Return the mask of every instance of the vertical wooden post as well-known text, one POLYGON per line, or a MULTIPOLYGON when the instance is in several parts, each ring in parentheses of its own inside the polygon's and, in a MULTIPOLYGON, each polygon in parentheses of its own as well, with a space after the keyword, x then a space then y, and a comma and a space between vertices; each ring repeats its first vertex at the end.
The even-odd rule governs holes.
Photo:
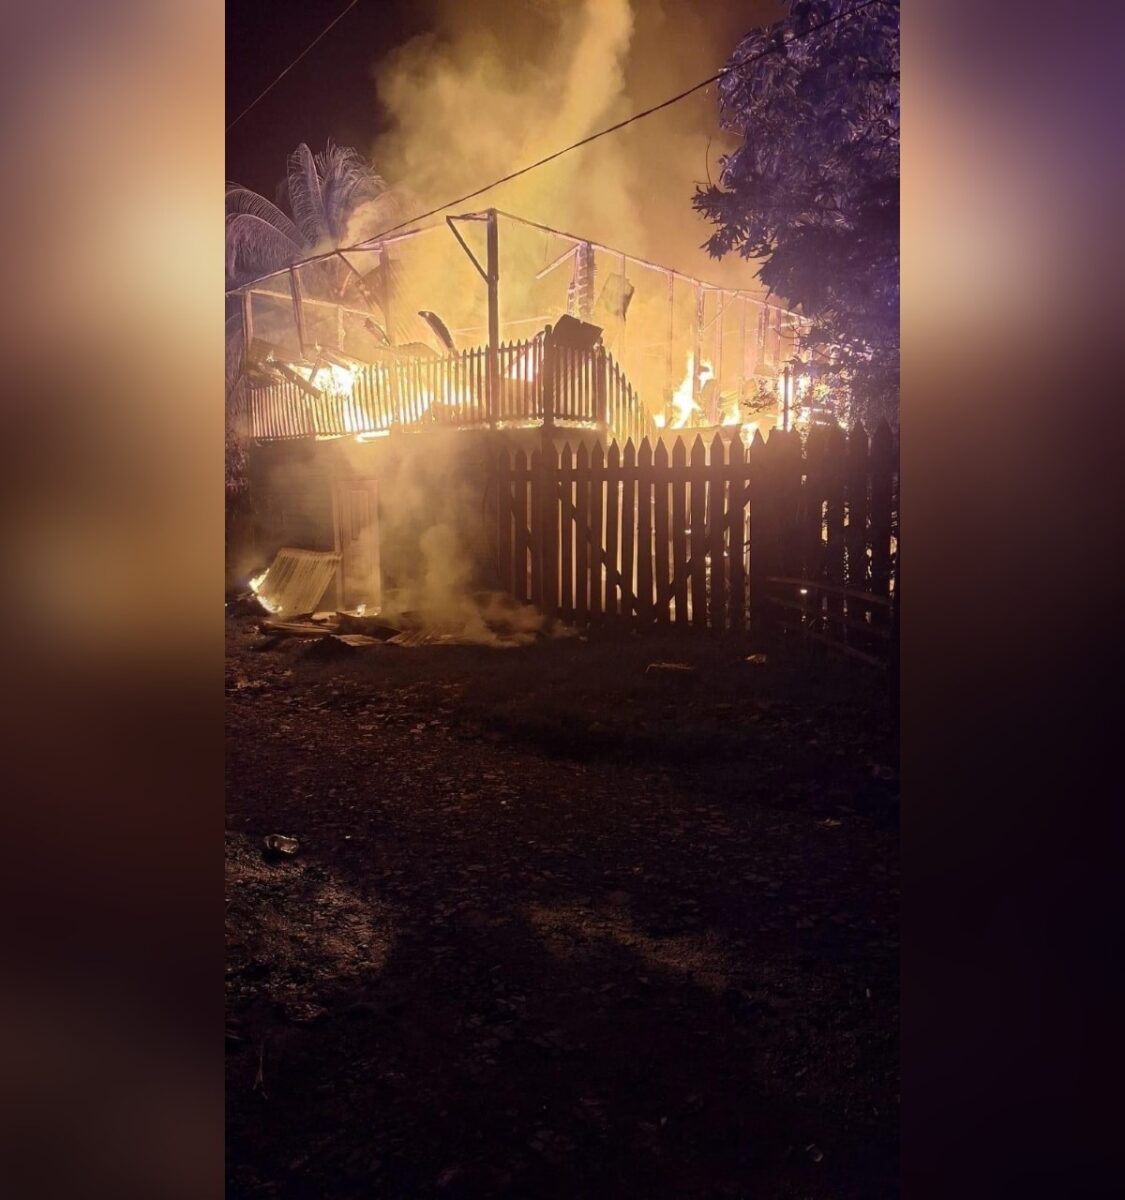
MULTIPOLYGON (((691 396, 694 405, 698 406, 700 388, 699 383, 702 327, 705 309, 705 294, 700 284, 695 284, 694 288, 695 298, 695 303, 693 324, 692 357, 692 385, 691 396)), ((697 410, 693 407, 693 413, 697 410)))
POLYGON ((589 553, 590 537, 588 504, 590 479, 589 458, 586 444, 581 441, 576 455, 575 470, 575 569, 574 573, 575 595, 575 620, 580 625, 587 624, 589 616, 589 553))
POLYGON ((499 343, 499 288, 500 270, 499 266, 497 213, 495 209, 488 209, 486 229, 488 325, 488 380, 487 387, 489 425, 495 428, 498 408, 500 384, 498 351, 499 343))
POLYGON ((542 609, 549 622, 557 616, 559 583, 558 560, 559 513, 560 509, 558 458, 553 443, 545 437, 540 455, 540 474, 537 484, 539 490, 540 518, 542 609))
POLYGON ((636 454, 634 442, 631 437, 625 444, 622 463, 621 562, 622 616, 632 619, 633 605, 631 597, 635 598, 634 553, 636 510, 635 496, 636 484, 636 454))
POLYGON ((707 623, 707 580, 706 557, 707 552, 706 465, 706 450, 701 436, 697 435, 692 446, 690 456, 690 477, 691 483, 690 514, 691 594, 691 623, 694 628, 705 628, 707 623))
POLYGON ((244 371, 247 367, 249 353, 253 338, 252 293, 248 290, 242 293, 241 298, 243 333, 243 344, 242 365, 244 371))
POLYGON ((672 564, 673 594, 675 605, 675 624, 679 627, 686 627, 688 623, 687 602, 688 589, 687 578, 687 498, 688 484, 686 447, 682 437, 678 436, 673 446, 671 479, 672 487, 672 564))
POLYGON ((306 344, 301 286, 296 267, 290 267, 289 271, 291 283, 291 294, 294 312, 296 329, 301 356, 304 357, 306 344))
POLYGON ((652 518, 652 500, 653 456, 651 445, 647 437, 641 441, 637 458, 637 478, 636 499, 638 528, 636 544, 637 564, 637 613, 639 622, 644 625, 651 621, 653 609, 652 518))
POLYGON ((605 538, 606 572, 604 584, 604 610, 607 617, 614 618, 619 614, 618 600, 620 575, 618 559, 620 506, 619 501, 621 475, 618 443, 614 440, 609 447, 606 460, 605 538))
POLYGON ((750 622, 752 631, 757 634, 763 633, 770 624, 771 614, 766 599, 768 588, 766 581, 772 570, 773 527, 770 517, 769 469, 773 456, 767 456, 766 444, 758 428, 747 452, 748 486, 750 501, 750 622))
POLYGON ((608 428, 608 358, 604 347, 599 345, 595 352, 595 419, 601 431, 605 432, 608 428))
POLYGON ((564 442, 562 449, 560 473, 561 501, 561 615, 564 621, 572 621, 574 617, 574 502, 573 498, 574 482, 574 471, 572 453, 568 442, 564 442))
POLYGON ((745 627, 746 604, 745 552, 746 528, 745 450, 741 437, 736 437, 730 442, 728 481, 727 537, 730 588, 729 605, 730 626, 732 633, 741 633, 745 627))
POLYGON ((656 598, 656 623, 667 625, 670 621, 670 602, 671 588, 669 570, 669 534, 668 499, 670 472, 666 446, 662 440, 657 443, 653 461, 653 533, 655 545, 654 579, 656 598))
POLYGON ((606 476, 603 450, 600 443, 596 443, 591 454, 590 467, 590 490, 589 529, 591 538, 589 559, 590 565, 590 614, 592 622, 600 621, 603 613, 603 578, 602 574, 605 543, 603 527, 603 486, 606 476))
POLYGON ((528 524, 528 466, 526 453, 521 448, 515 455, 513 471, 514 499, 513 513, 514 525, 513 550, 513 578, 515 598, 522 603, 528 603, 528 559, 530 550, 528 524))
POLYGON ((512 465, 508 451, 501 451, 498 458, 497 469, 497 531, 499 586, 502 591, 514 593, 512 574, 512 496, 511 487, 512 465))
POLYGON ((726 627, 726 579, 725 550, 726 538, 725 485, 726 479, 725 444, 720 434, 716 432, 710 447, 708 470, 708 545, 710 593, 709 626, 716 632, 724 632, 726 627))

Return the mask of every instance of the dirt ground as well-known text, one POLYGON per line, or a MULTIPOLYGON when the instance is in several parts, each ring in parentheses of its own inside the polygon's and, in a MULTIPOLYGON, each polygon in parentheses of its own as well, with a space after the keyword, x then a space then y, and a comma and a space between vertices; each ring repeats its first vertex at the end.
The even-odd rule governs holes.
POLYGON ((896 737, 879 681, 860 668, 769 646, 766 664, 745 661, 758 647, 723 641, 610 635, 548 641, 526 648, 379 645, 351 650, 293 639, 264 650, 253 620, 228 619, 227 696, 228 1196, 320 1200, 349 1197, 673 1198, 777 1197, 872 1200, 898 1195, 898 797, 896 737), (299 837, 302 851, 293 861, 265 862, 260 840, 273 832, 299 837), (651 662, 684 662, 695 670, 645 670, 651 662))

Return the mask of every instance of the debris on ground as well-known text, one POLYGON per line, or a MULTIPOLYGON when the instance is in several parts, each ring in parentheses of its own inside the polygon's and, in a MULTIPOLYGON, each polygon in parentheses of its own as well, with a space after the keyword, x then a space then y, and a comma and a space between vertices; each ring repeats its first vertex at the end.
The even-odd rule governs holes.
POLYGON ((271 834, 263 838, 263 852, 269 856, 284 858, 295 856, 299 852, 300 844, 297 838, 279 834, 271 834))

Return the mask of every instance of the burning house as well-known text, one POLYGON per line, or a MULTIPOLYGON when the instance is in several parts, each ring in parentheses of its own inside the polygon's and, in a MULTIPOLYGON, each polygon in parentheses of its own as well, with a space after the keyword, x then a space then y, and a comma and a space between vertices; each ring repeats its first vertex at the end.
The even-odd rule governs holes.
POLYGON ((788 424, 796 381, 787 370, 799 317, 754 293, 721 288, 591 241, 491 209, 452 217, 352 248, 324 251, 231 291, 241 313, 240 373, 232 394, 237 433, 248 449, 248 482, 254 519, 242 566, 269 562, 281 546, 327 555, 322 606, 373 611, 389 604, 441 604, 459 594, 498 585, 488 474, 500 451, 639 445, 678 431, 749 440, 755 429, 788 424))

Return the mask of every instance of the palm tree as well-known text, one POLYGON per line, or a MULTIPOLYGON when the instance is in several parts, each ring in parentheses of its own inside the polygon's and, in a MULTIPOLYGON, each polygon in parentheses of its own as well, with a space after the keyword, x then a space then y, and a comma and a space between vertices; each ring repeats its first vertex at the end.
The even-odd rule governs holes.
POLYGON ((226 270, 228 287, 235 287, 315 253, 334 248, 361 234, 353 226, 361 209, 366 232, 373 232, 381 218, 391 221, 397 201, 383 178, 353 148, 336 146, 329 142, 324 153, 315 156, 303 142, 289 157, 286 184, 290 214, 266 198, 238 184, 226 185, 226 270))
MULTIPOLYGON (((226 184, 226 286, 229 290, 315 254, 357 241, 393 224, 399 201, 386 182, 355 149, 328 143, 323 153, 315 155, 304 142, 288 157, 287 173, 281 189, 287 194, 289 212, 252 190, 236 183, 226 184)), ((234 492, 242 489, 244 456, 230 427, 230 406, 240 379, 243 348, 242 316, 236 304, 228 303, 226 321, 226 391, 228 406, 227 486, 234 492)), ((356 282, 356 273, 337 257, 303 269, 300 281, 308 294, 339 301, 356 282)))

